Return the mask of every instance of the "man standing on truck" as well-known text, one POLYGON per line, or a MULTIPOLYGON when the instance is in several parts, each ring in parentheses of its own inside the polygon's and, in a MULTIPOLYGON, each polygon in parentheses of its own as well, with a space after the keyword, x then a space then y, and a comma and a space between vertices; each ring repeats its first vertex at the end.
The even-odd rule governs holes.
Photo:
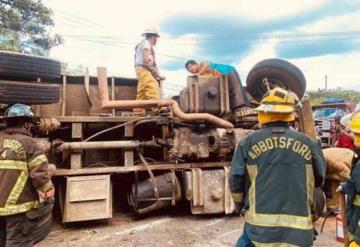
MULTIPOLYGON (((160 87, 159 85, 160 81, 165 80, 165 77, 160 74, 156 61, 154 47, 157 43, 157 39, 160 37, 156 28, 155 27, 151 27, 146 29, 142 35, 146 38, 135 47, 135 67, 136 75, 138 80, 136 100, 160 100, 160 87)), ((140 115, 145 115, 145 109, 137 108, 133 111, 140 115)))
POLYGON ((48 165, 48 161, 46 156, 32 137, 30 130, 35 119, 34 115, 29 106, 21 104, 16 104, 7 109, 5 116, 5 120, 8 128, 0 134, 0 246, 13 247, 22 247, 33 246, 32 233, 37 226, 36 218, 34 219, 34 211, 40 205, 40 200, 46 200, 54 196, 54 188, 50 178, 50 171, 48 165))
POLYGON ((314 234, 311 211, 314 191, 314 187, 320 187, 323 183, 325 175, 325 168, 324 159, 320 147, 307 136, 294 130, 290 125, 295 119, 294 111, 299 99, 294 93, 280 88, 274 88, 265 94, 258 109, 258 121, 262 125, 261 129, 247 136, 239 145, 234 155, 231 165, 230 186, 237 210, 245 217, 244 231, 236 246, 266 246, 270 244, 278 246, 282 245, 301 246, 312 246, 314 234))
POLYGON ((206 61, 198 63, 194 60, 188 60, 185 65, 185 67, 190 73, 200 75, 220 77, 222 75, 228 75, 229 87, 229 93, 230 99, 234 99, 230 102, 232 110, 238 108, 245 106, 249 108, 250 104, 245 91, 242 85, 239 74, 234 67, 230 65, 218 64, 206 61))

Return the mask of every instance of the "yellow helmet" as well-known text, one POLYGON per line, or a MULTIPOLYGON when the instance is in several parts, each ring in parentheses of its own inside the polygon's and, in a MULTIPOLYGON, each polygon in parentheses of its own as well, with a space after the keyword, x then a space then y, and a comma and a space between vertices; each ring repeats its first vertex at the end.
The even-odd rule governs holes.
POLYGON ((360 113, 358 110, 357 112, 353 113, 350 119, 350 127, 351 131, 355 133, 356 134, 360 134, 360 113))
POLYGON ((354 240, 350 242, 349 247, 360 247, 360 245, 355 242, 357 241, 354 240))
POLYGON ((280 113, 287 114, 292 113, 295 111, 295 107, 299 104, 299 99, 296 94, 290 91, 283 89, 279 87, 275 87, 275 88, 271 90, 264 95, 262 100, 260 106, 256 108, 257 111, 267 113, 280 113))

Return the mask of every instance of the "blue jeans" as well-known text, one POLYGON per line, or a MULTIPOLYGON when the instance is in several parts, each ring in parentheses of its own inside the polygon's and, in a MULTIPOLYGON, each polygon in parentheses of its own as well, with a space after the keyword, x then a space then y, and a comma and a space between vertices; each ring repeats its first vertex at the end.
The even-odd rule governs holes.
POLYGON ((243 233, 241 237, 238 240, 235 247, 255 247, 255 246, 251 241, 245 229, 245 226, 244 228, 243 233))

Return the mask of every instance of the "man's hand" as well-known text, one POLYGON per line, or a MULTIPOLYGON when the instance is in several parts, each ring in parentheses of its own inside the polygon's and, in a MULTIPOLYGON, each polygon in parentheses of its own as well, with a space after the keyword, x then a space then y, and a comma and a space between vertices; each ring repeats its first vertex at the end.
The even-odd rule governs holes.
POLYGON ((347 182, 341 182, 338 187, 337 186, 336 192, 343 192, 343 194, 345 189, 346 183, 347 182))
POLYGON ((235 201, 235 209, 236 213, 241 214, 239 215, 244 216, 243 203, 236 203, 235 201))
POLYGON ((158 77, 161 81, 166 80, 166 77, 164 76, 159 75, 158 77))
POLYGON ((38 191, 38 193, 41 199, 46 200, 54 197, 55 193, 55 189, 53 186, 51 189, 46 192, 44 192, 38 191))

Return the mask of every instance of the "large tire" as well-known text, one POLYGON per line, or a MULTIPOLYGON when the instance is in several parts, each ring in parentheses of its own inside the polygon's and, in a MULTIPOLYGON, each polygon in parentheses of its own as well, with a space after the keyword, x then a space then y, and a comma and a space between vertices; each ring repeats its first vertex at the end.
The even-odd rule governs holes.
POLYGON ((14 104, 19 103, 32 105, 30 104, 43 104, 58 103, 60 98, 60 87, 57 85, 48 84, 32 83, 22 83, 6 81, 0 81, 0 103, 5 104, 14 104))
POLYGON ((27 78, 34 79, 39 78, 44 79, 59 78, 61 75, 61 63, 55 60, 43 57, 9 52, 0 51, 0 76, 14 77, 19 78, 27 78))
POLYGON ((271 88, 278 86, 292 91, 301 99, 304 95, 306 88, 306 80, 303 74, 299 68, 292 64, 284 60, 278 59, 265 59, 254 66, 250 71, 248 75, 246 83, 247 85, 247 89, 254 98, 260 100, 267 91, 267 87, 263 84, 263 79, 267 78, 269 82, 271 88))

